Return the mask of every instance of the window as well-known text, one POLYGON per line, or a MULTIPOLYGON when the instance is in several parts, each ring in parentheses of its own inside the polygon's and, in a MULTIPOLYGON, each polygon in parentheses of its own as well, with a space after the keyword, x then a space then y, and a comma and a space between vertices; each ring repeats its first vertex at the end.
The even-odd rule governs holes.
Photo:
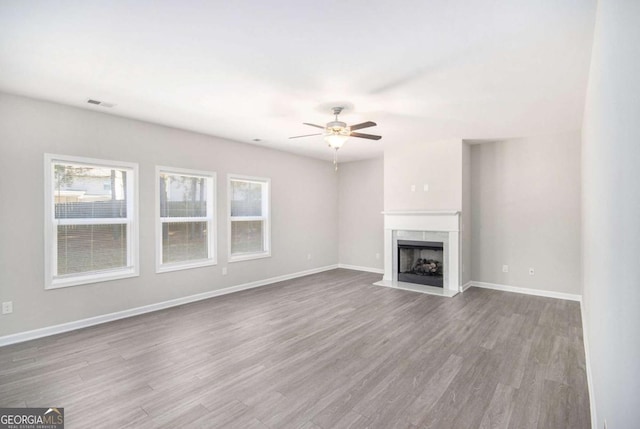
POLYGON ((270 256, 270 236, 269 191, 270 179, 233 175, 229 175, 228 181, 229 203, 229 261, 232 262, 270 256))
POLYGON ((49 289, 130 277, 138 275, 137 214, 137 164, 45 154, 45 247, 45 288, 49 289), (104 186, 105 180, 110 183, 109 190, 104 186))
POLYGON ((215 173, 163 167, 157 167, 157 226, 157 272, 163 272, 212 265, 216 264, 215 251, 215 227, 214 223, 215 203, 215 173))

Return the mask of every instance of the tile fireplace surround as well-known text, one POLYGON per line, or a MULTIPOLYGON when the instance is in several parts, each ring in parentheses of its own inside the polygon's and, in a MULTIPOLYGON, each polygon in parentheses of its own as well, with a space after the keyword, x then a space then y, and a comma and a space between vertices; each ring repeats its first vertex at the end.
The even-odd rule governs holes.
POLYGON ((456 295, 460 288, 460 247, 459 238, 460 212, 456 211, 384 211, 384 273, 383 281, 375 283, 376 285, 396 288, 451 297, 456 295), (441 288, 397 281, 397 274, 398 270, 397 243, 398 239, 403 240, 438 242, 442 242, 444 249, 444 287, 441 288))

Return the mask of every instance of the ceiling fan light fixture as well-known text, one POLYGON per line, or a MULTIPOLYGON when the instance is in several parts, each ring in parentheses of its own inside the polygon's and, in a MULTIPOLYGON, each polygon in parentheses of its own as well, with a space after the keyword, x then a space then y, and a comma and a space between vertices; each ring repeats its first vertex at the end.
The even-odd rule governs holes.
POLYGON ((349 130, 346 128, 335 128, 330 130, 324 137, 325 140, 331 148, 336 149, 336 150, 343 146, 349 137, 349 130))

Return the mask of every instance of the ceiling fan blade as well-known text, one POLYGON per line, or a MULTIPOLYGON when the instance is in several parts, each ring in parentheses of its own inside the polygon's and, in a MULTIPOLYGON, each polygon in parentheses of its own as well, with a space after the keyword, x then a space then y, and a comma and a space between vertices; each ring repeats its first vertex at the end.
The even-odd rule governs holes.
POLYGON ((355 137, 368 139, 375 140, 379 140, 383 137, 376 135, 366 134, 362 133, 352 132, 351 131, 350 136, 355 137))
POLYGON ((310 123, 302 123, 305 125, 312 126, 318 128, 325 129, 325 126, 318 125, 310 123))
POLYGON ((349 126, 352 131, 369 127, 372 127, 377 125, 376 123, 371 121, 367 121, 359 124, 349 126))
POLYGON ((322 133, 318 133, 314 134, 302 135, 289 137, 289 139, 301 138, 303 137, 316 136, 324 134, 322 133))

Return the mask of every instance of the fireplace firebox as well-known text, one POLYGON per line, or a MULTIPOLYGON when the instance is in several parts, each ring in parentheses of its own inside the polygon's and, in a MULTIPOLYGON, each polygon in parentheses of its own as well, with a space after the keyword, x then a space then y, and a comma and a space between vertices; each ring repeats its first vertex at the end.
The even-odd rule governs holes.
POLYGON ((444 247, 442 242, 403 240, 397 240, 398 270, 397 277, 398 281, 431 286, 440 287, 444 287, 444 247))

